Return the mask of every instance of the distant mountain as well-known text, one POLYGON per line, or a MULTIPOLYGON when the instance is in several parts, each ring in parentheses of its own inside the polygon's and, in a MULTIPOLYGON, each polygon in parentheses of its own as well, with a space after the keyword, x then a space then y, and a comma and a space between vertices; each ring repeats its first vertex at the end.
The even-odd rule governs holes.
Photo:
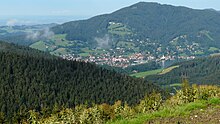
POLYGON ((213 55, 213 56, 202 58, 196 59, 194 60, 177 63, 174 65, 172 65, 177 67, 165 74, 160 74, 148 76, 147 75, 146 80, 154 82, 161 85, 166 85, 177 84, 181 82, 181 78, 188 78, 189 82, 195 84, 209 84, 220 85, 220 55, 213 55))
POLYGON ((97 43, 95 39, 97 37, 103 37, 107 34, 113 38, 113 39, 124 40, 132 38, 143 40, 149 39, 153 42, 158 42, 164 46, 168 45, 171 42, 176 38, 183 36, 185 36, 185 39, 179 42, 199 43, 202 47, 206 48, 212 46, 220 47, 220 42, 217 40, 220 39, 220 29, 218 28, 220 25, 220 15, 217 11, 209 10, 197 10, 184 7, 177 7, 169 5, 164 5, 156 3, 151 3, 141 2, 125 8, 124 8, 110 14, 107 14, 94 17, 87 20, 68 22, 64 24, 53 27, 52 29, 55 33, 60 34, 67 34, 66 38, 69 40, 81 40, 96 45, 97 43))
POLYGON ((153 90, 164 93, 159 87, 142 79, 137 79, 100 68, 93 64, 82 62, 70 61, 55 57, 46 57, 38 54, 41 54, 32 49, 8 44, 9 43, 0 42, 0 93, 0 112, 3 112, 7 117, 12 119, 12 117, 16 118, 16 114, 23 115, 25 116, 28 111, 34 109, 37 111, 51 112, 55 106, 59 107, 63 106, 68 107, 72 107, 86 102, 89 106, 93 103, 109 103, 111 104, 118 100, 121 100, 130 104, 134 104, 139 102, 139 100, 143 98, 145 94, 152 92, 153 90), (32 52, 34 56, 31 55, 32 52))
POLYGON ((55 26, 58 24, 52 23, 50 24, 45 24, 31 25, 27 25, 9 26, 0 26, 0 40, 1 40, 17 44, 29 46, 31 44, 41 39, 39 37, 38 35, 44 30, 50 30, 48 29, 55 26))

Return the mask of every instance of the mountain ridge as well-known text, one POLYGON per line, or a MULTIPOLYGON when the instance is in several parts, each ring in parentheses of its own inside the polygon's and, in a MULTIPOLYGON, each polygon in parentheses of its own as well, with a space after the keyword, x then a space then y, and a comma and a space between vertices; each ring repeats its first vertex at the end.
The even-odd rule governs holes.
MULTIPOLYGON (((106 29, 104 28, 108 25, 107 23, 114 20, 118 21, 124 24, 127 24, 133 28, 134 26, 140 24, 138 23, 131 24, 130 20, 132 20, 132 18, 138 18, 134 21, 139 22, 136 20, 141 20, 141 18, 147 18, 149 17, 143 17, 149 14, 154 14, 154 17, 156 17, 160 15, 164 15, 164 17, 160 17, 160 19, 162 19, 169 16, 165 16, 171 11, 175 15, 171 15, 173 17, 177 16, 175 14, 175 10, 176 11, 178 15, 180 11, 184 11, 184 13, 183 13, 185 17, 181 17, 183 22, 185 18, 188 19, 193 18, 190 20, 195 19, 194 15, 192 15, 192 13, 199 14, 200 12, 204 12, 207 14, 212 14, 212 16, 216 16, 216 13, 219 17, 219 13, 207 10, 197 10, 184 7, 178 7, 170 5, 154 3, 139 2, 139 3, 124 8, 109 14, 99 15, 91 18, 87 20, 79 21, 74 21, 65 23, 60 26, 64 26, 67 25, 71 23, 76 23, 75 26, 76 29, 82 29, 77 31, 81 32, 85 32, 83 28, 86 28, 91 24, 93 28, 99 30, 103 33, 107 33, 106 29), (87 26, 80 28, 80 23, 87 25, 87 26), (132 15, 133 15, 131 19, 125 14, 132 15), (143 13, 142 15, 138 16, 139 11, 143 13), (188 17, 187 18, 187 14, 189 15, 191 12, 191 16, 188 17), (94 23, 90 23, 92 22, 96 22, 92 20, 95 20, 98 22, 94 23), (100 29, 94 28, 96 27, 100 27, 100 29), (86 23, 87 21, 89 24, 88 26, 86 23), (146 15, 143 14, 145 13, 147 14, 146 15), (140 16, 145 15, 141 17, 140 16)), ((153 33, 156 33, 151 29, 159 28, 157 27, 161 28, 161 24, 159 23, 164 20, 156 21, 156 18, 150 18, 151 20, 156 22, 153 26, 149 27, 148 27, 150 31, 147 32, 153 31, 152 33, 148 35, 148 36, 152 37, 153 33)), ((99 36, 101 35, 94 30, 90 30, 94 36, 99 36)), ((139 30, 139 32, 147 33, 139 27, 136 27, 136 30, 139 30)), ((205 16, 207 15, 201 14, 196 18, 201 18, 201 16, 205 16)), ((67 39, 74 40, 74 38, 69 38, 71 37, 67 35, 67 39)), ((173 20, 179 20, 178 19, 178 18, 174 18, 173 20)), ((72 30, 74 30, 74 26, 73 25, 72 30)), ((177 28, 178 30, 182 28, 177 28)), ((172 20, 168 20, 168 21, 172 21, 172 20)), ((86 34, 84 33, 84 35, 88 35, 86 34)), ((170 23, 169 26, 171 26, 170 23)), ((55 32, 57 32, 56 29, 55 32)), ((77 33, 74 34, 77 35, 77 33)), ((163 35, 159 36, 162 37, 162 36, 163 35)))

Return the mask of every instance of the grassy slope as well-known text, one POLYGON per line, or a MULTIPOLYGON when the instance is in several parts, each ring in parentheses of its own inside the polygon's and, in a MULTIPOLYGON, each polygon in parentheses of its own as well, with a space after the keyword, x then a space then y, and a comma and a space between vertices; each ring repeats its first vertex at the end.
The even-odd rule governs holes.
POLYGON ((133 74, 130 76, 139 77, 143 77, 151 75, 159 74, 163 69, 156 69, 158 70, 154 70, 143 72, 133 74))
POLYGON ((49 53, 51 53, 53 55, 64 55, 68 53, 66 48, 59 48, 54 51, 49 53))
POLYGON ((113 24, 110 24, 108 27, 108 31, 109 33, 121 36, 129 35, 133 33, 132 32, 130 29, 126 27, 127 26, 122 24, 122 23, 117 23, 113 24))
POLYGON ((167 73, 173 70, 174 69, 180 67, 178 65, 176 66, 172 66, 165 69, 158 69, 149 71, 143 72, 132 74, 129 76, 139 77, 137 78, 144 77, 151 75, 158 75, 156 74, 161 75, 162 75, 167 73))
POLYGON ((106 124, 140 124, 147 123, 145 124, 152 123, 162 123, 175 124, 179 122, 200 123, 205 124, 209 122, 210 121, 206 119, 210 117, 213 123, 219 122, 219 119, 216 120, 216 118, 212 118, 213 115, 216 115, 216 113, 220 113, 219 109, 220 105, 220 98, 213 98, 207 101, 198 101, 186 104, 184 104, 180 106, 170 107, 166 107, 158 111, 147 114, 142 114, 138 115, 132 119, 126 119, 111 121, 106 124), (199 120, 195 120, 196 118, 200 118, 198 117, 202 118, 199 120), (201 117, 205 116, 204 117, 204 118, 201 117), (194 120, 192 119, 195 118, 194 120))
POLYGON ((37 49, 43 51, 48 51, 53 55, 62 55, 67 54, 72 52, 70 51, 71 52, 66 51, 70 49, 66 48, 69 46, 73 46, 75 44, 71 41, 69 41, 65 39, 66 35, 67 34, 57 34, 53 36, 50 40, 46 41, 40 41, 36 42, 29 46, 32 48, 37 49))
POLYGON ((160 74, 160 75, 165 74, 173 70, 174 69, 179 67, 179 65, 175 66, 172 66, 163 70, 160 74))
POLYGON ((30 47, 36 49, 43 51, 46 51, 48 49, 46 48, 48 45, 42 41, 38 41, 40 42, 37 42, 31 45, 30 47))

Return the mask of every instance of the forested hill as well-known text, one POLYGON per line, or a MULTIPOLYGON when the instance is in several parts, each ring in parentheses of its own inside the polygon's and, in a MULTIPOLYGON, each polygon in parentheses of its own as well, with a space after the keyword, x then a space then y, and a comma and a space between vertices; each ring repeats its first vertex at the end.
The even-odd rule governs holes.
POLYGON ((156 3, 151 3, 141 2, 125 8, 124 8, 110 14, 107 14, 94 17, 87 20, 68 22, 62 25, 59 25, 52 28, 53 31, 58 34, 67 34, 67 40, 79 40, 87 42, 96 42, 93 40, 97 37, 103 37, 107 34, 113 37, 114 40, 118 38, 121 40, 124 38, 128 38, 144 40, 148 39, 152 42, 156 41, 164 45, 168 44, 170 42, 176 38, 180 38, 186 39, 186 42, 195 42, 201 44, 202 47, 206 47, 215 45, 220 46, 218 39, 220 39, 220 29, 218 28, 220 25, 220 13, 209 9, 203 10, 197 10, 184 7, 179 7, 168 5, 164 5, 156 3))
POLYGON ((220 85, 220 56, 218 55, 214 55, 216 56, 205 57, 207 58, 201 58, 189 61, 181 62, 182 63, 177 63, 173 66, 177 66, 178 67, 169 72, 165 74, 160 74, 146 77, 146 80, 153 81, 151 82, 156 82, 163 85, 167 85, 179 83, 181 82, 181 77, 186 77, 191 82, 189 83, 200 84, 209 84, 220 85))
POLYGON ((12 119, 12 116, 16 121, 16 113, 20 115, 18 117, 24 114, 24 117, 27 111, 35 109, 37 111, 46 112, 51 113, 49 112, 53 110, 54 106, 59 107, 63 106, 66 107, 72 107, 79 104, 84 103, 89 103, 87 104, 96 103, 113 103, 118 100, 121 100, 130 104, 135 104, 141 99, 148 93, 154 91, 162 92, 162 90, 158 87, 153 84, 146 82, 142 79, 135 79, 131 77, 112 72, 105 69, 100 68, 93 64, 73 61, 69 61, 58 58, 34 57, 27 54, 18 54, 14 52, 4 52, 0 51, 0 111, 5 113, 6 117, 12 119))

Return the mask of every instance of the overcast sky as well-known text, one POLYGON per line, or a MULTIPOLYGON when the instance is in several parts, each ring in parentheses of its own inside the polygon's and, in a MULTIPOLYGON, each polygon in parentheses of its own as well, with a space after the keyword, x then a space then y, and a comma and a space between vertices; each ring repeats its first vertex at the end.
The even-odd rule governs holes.
MULTIPOLYGON (((12 20, 12 18, 14 22, 27 22, 31 23, 33 21, 33 16, 51 16, 56 16, 54 19, 56 19, 63 20, 59 22, 63 22, 71 20, 71 17, 75 20, 76 19, 82 19, 91 17, 97 15, 108 13, 110 13, 121 8, 140 2, 141 1, 140 0, 1 0, 0 3, 0 23, 6 23, 5 20, 12 20), (30 19, 23 19, 22 21, 16 17, 21 16, 28 16, 32 16, 28 18, 30 19), (63 18, 58 18, 58 16, 70 16, 70 17, 65 19, 63 18)), ((216 10, 220 10, 220 0, 141 0, 142 1, 149 2, 157 2, 163 4, 169 4, 179 6, 184 6, 197 9, 203 9, 212 8, 216 10)), ((53 22, 53 18, 49 19, 53 22)), ((37 19, 34 20, 37 21, 37 19)))

